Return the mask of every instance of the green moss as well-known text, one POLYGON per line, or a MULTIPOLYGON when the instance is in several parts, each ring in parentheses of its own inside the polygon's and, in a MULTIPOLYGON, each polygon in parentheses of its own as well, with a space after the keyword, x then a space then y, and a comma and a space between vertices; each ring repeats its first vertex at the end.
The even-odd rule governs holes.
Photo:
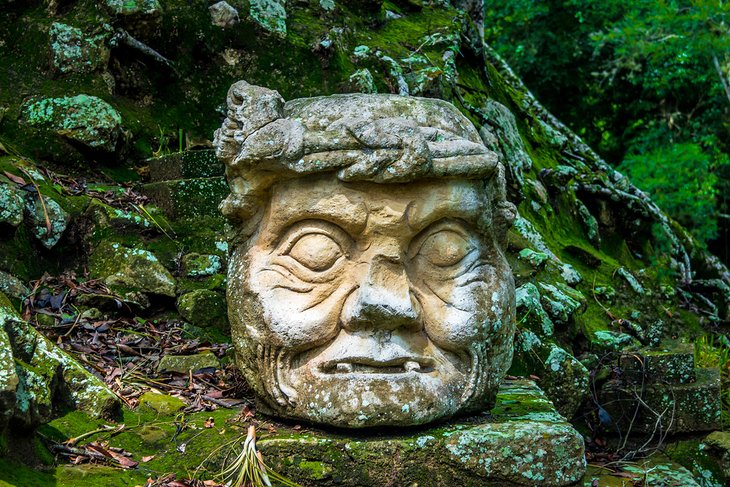
POLYGON ((60 135, 94 148, 111 152, 115 149, 117 141, 120 136, 122 119, 120 114, 110 105, 98 97, 83 94, 72 97, 54 98, 42 98, 24 105, 23 114, 25 121, 31 126, 49 129, 60 135))

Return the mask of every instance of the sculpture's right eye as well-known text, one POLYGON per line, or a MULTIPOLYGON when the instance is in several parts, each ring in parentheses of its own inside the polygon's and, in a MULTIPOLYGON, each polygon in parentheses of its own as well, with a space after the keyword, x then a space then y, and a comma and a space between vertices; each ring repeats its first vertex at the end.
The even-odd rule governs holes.
POLYGON ((324 271, 332 267, 344 254, 338 243, 333 239, 327 235, 320 233, 309 233, 302 236, 293 243, 286 255, 287 255, 309 269, 318 272, 324 271))

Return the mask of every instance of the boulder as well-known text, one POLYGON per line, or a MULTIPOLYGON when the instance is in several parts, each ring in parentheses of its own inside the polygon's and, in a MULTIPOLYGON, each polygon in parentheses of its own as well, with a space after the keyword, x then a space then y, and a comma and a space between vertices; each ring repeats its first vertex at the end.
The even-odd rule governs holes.
POLYGON ((108 45, 112 34, 110 25, 102 24, 101 33, 90 35, 86 35, 79 29, 69 25, 54 21, 50 29, 52 61, 53 68, 61 74, 74 73, 88 73, 106 67, 109 60, 110 52, 108 45))
POLYGON ((223 329, 227 328, 227 308, 225 298, 216 292, 205 289, 200 289, 184 294, 177 301, 177 308, 183 318, 194 325, 202 327, 216 326, 223 329))
POLYGON ((50 98, 44 98, 32 100, 23 106, 23 118, 28 125, 43 129, 47 129, 65 138, 82 144, 90 148, 112 153, 116 148, 122 133, 122 117, 110 104, 95 96, 81 94, 72 97, 50 98))
POLYGON ((176 285, 175 280, 170 273, 151 252, 143 249, 126 247, 118 243, 108 242, 102 242, 93 253, 90 260, 90 269, 92 276, 103 279, 106 284, 113 290, 123 295, 138 292, 147 294, 174 297, 176 285))
POLYGON ((211 15, 211 22, 216 26, 223 28, 227 28, 237 24, 240 22, 238 11, 228 3, 225 1, 220 1, 208 7, 211 15))

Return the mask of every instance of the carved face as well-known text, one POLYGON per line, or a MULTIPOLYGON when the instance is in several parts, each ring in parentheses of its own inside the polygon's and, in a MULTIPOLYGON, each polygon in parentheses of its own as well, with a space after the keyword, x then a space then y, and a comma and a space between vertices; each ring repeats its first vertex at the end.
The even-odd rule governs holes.
POLYGON ((270 201, 256 234, 233 250, 229 270, 229 303, 232 329, 240 361, 251 383, 269 407, 279 415, 347 427, 418 424, 488 406, 511 359, 514 307, 514 286, 511 271, 489 228, 489 201, 482 182, 471 180, 427 180, 405 184, 344 183, 327 174, 279 182, 272 189, 270 201))

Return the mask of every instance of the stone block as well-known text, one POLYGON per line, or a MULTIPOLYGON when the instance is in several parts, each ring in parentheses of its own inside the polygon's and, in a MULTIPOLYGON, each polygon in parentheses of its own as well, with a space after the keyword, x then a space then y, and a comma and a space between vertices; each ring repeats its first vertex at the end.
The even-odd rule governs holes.
POLYGON ((491 413, 425 429, 413 430, 399 430, 400 435, 394 435, 391 429, 387 435, 368 436, 360 433, 356 436, 312 430, 292 435, 271 435, 258 441, 258 447, 272 469, 303 485, 414 485, 422 486, 467 485, 512 486, 518 485, 551 486, 571 485, 580 480, 585 470, 583 438, 555 409, 534 382, 526 380, 513 380, 503 382, 498 394, 496 406, 491 413))
POLYGON ((150 171, 150 177, 153 182, 182 179, 203 178, 218 177, 224 175, 224 166, 216 157, 214 150, 211 149, 207 150, 201 150, 180 152, 149 159, 146 161, 149 165, 150 171))
POLYGON ((209 216, 222 218, 218 209, 220 202, 228 195, 229 191, 226 181, 223 177, 183 179, 152 183, 144 185, 140 188, 142 192, 151 198, 163 211, 169 218, 196 218, 204 216, 209 216))
POLYGON ((643 349, 633 353, 622 355, 619 360, 619 365, 625 377, 630 380, 640 383, 643 375, 648 382, 662 381, 666 382, 683 383, 693 382, 695 378, 694 353, 694 344, 680 343, 663 348, 655 349, 643 349))
POLYGON ((210 352, 204 352, 199 354, 187 355, 167 355, 163 357, 158 365, 158 372, 162 373, 167 372, 188 373, 191 371, 195 371, 206 368, 220 368, 220 363, 216 356, 210 352))
POLYGON ((642 384, 629 381, 612 380, 605 384, 601 391, 600 403, 610 415, 612 421, 624 435, 630 432, 649 433, 655 430, 659 431, 677 433, 719 430, 721 405, 720 398, 720 375, 718 369, 707 369, 697 368, 695 372, 695 382, 673 384, 645 381, 642 392, 642 384))

